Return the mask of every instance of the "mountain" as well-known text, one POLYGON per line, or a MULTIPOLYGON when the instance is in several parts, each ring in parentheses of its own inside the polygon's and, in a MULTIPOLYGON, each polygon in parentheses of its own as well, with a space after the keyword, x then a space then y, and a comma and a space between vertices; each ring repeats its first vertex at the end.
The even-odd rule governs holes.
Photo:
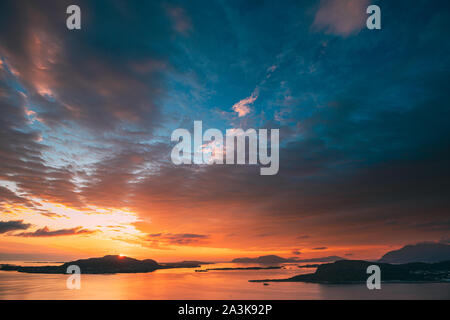
POLYGON ((83 259, 65 263, 59 266, 26 266, 4 265, 0 265, 0 270, 7 271, 16 271, 28 273, 64 274, 67 272, 67 268, 71 265, 79 266, 82 274, 100 274, 123 273, 142 273, 151 272, 158 269, 177 268, 183 268, 187 267, 192 268, 201 266, 199 264, 191 263, 177 263, 159 264, 154 260, 150 259, 142 260, 138 260, 133 258, 114 255, 109 255, 99 258, 95 258, 83 259))
POLYGON ((237 258, 232 260, 231 262, 236 263, 254 263, 269 264, 274 263, 272 264, 291 262, 295 262, 298 260, 292 259, 287 259, 274 255, 265 255, 267 256, 262 256, 255 258, 237 258))
POLYGON ((389 263, 398 263, 421 262, 426 262, 430 263, 450 260, 450 245, 441 243, 421 243, 413 245, 408 245, 398 250, 387 252, 378 262, 389 263))
POLYGON ((252 263, 271 264, 295 262, 301 263, 306 262, 333 262, 339 260, 343 260, 345 259, 337 256, 332 256, 300 260, 296 258, 291 258, 287 259, 274 255, 265 255, 267 256, 262 256, 255 258, 237 258, 232 260, 231 262, 236 263, 252 263))
POLYGON ((339 284, 362 283, 366 282, 369 276, 366 271, 369 265, 379 265, 381 272, 381 282, 446 282, 450 281, 450 261, 431 264, 423 263, 395 264, 377 263, 365 261, 349 260, 341 260, 333 263, 323 264, 317 267, 316 273, 299 275, 286 279, 249 280, 252 282, 301 282, 339 284))

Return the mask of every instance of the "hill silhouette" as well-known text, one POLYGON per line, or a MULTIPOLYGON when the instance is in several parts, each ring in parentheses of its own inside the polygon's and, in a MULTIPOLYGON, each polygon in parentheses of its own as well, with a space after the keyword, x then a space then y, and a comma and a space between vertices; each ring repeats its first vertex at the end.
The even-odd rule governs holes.
POLYGON ((379 265, 381 272, 381 282, 446 282, 450 281, 450 261, 431 264, 423 263, 413 263, 396 265, 383 263, 377 263, 365 261, 351 260, 341 260, 333 263, 323 264, 318 267, 315 273, 309 274, 299 275, 286 279, 249 280, 252 282, 301 282, 339 284, 356 283, 366 282, 369 276, 366 271, 369 265, 379 265))
POLYGON ((431 263, 445 261, 450 260, 450 245, 441 243, 421 243, 413 245, 408 245, 398 250, 391 251, 385 254, 378 262, 391 263, 399 263, 422 262, 426 262, 431 263))
POLYGON ((179 268, 195 268, 200 266, 201 264, 190 262, 160 264, 151 259, 139 260, 128 257, 113 255, 108 255, 100 258, 96 258, 82 259, 65 263, 59 266, 27 266, 1 265, 0 269, 4 271, 16 271, 28 273, 64 274, 67 272, 67 268, 71 265, 75 265, 79 266, 83 274, 101 274, 124 273, 145 273, 154 271, 158 269, 179 268))
POLYGON ((230 262, 237 263, 259 263, 263 264, 274 263, 278 263, 293 262, 297 260, 293 259, 287 259, 274 255, 265 255, 267 256, 262 256, 255 258, 246 258, 248 257, 234 259, 230 262))

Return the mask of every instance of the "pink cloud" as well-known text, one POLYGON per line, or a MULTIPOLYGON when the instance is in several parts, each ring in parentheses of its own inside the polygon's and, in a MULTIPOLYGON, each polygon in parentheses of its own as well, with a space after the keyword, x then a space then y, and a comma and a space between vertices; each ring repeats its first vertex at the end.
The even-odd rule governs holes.
POLYGON ((313 28, 318 31, 324 31, 329 34, 333 34, 340 35, 345 37, 358 32, 365 26, 365 22, 367 17, 366 10, 369 5, 369 0, 321 0, 319 10, 317 11, 313 25, 313 28))
POLYGON ((233 105, 232 109, 236 112, 237 112, 239 117, 242 117, 250 113, 251 110, 249 105, 253 104, 255 102, 258 97, 257 93, 253 92, 251 96, 240 101, 233 105))

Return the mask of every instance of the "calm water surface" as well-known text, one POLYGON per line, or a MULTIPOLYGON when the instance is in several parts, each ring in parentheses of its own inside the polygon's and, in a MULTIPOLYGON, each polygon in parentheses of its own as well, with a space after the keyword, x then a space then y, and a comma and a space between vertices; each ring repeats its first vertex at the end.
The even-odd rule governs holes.
MULTIPOLYGON (((197 272, 190 268, 159 270, 151 273, 141 274, 87 275, 82 275, 82 286, 80 290, 67 290, 66 285, 67 275, 29 274, 24 273, 0 271, 0 299, 161 299, 165 300, 172 299, 188 300, 193 299, 342 299, 450 299, 450 283, 410 284, 383 284, 380 291, 369 291, 365 285, 325 285, 301 283, 269 283, 268 287, 260 283, 249 283, 248 279, 286 278, 303 273, 312 273, 315 269, 301 269, 294 265, 284 265, 285 269, 275 270, 219 271, 197 272)), ((260 265, 221 263, 222 264, 206 265, 201 268, 239 267, 260 266, 260 265)), ((24 265, 38 265, 32 263, 16 262, 0 262, 24 265)))

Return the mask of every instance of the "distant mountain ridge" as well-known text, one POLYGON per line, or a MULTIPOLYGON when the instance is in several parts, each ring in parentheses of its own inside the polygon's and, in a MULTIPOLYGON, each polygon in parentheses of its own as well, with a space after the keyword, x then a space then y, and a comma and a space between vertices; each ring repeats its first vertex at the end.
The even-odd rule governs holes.
POLYGON ((413 245, 407 245, 400 249, 388 252, 379 260, 379 262, 388 263, 404 263, 419 262, 432 263, 450 260, 450 245, 442 243, 428 243, 426 242, 413 245))
POLYGON ((291 262, 295 263, 312 262, 332 262, 340 260, 345 260, 344 258, 337 256, 331 256, 315 258, 307 259, 302 259, 304 260, 293 258, 284 258, 274 255, 265 255, 267 256, 262 256, 255 258, 237 258, 230 261, 233 263, 259 263, 263 264, 278 263, 287 263, 291 262))
POLYGON ((276 263, 293 262, 297 260, 291 259, 287 259, 274 255, 265 255, 267 256, 262 256, 255 258, 246 258, 248 257, 234 259, 230 262, 237 263, 263 263, 261 264, 270 263, 276 263))

